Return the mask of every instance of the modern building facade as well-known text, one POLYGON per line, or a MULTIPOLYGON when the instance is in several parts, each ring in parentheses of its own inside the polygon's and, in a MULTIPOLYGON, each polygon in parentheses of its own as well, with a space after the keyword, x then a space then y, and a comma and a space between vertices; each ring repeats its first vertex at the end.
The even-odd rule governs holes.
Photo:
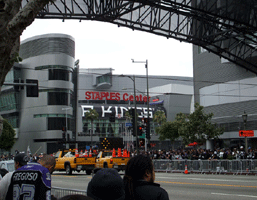
MULTIPOLYGON (((219 125, 219 126, 224 128, 225 132, 220 138, 223 141, 218 145, 225 147, 234 147, 245 146, 245 137, 239 137, 239 130, 254 130, 256 133, 257 127, 257 97, 256 95, 257 89, 256 85, 257 81, 256 74, 250 72, 245 69, 215 55, 206 51, 202 48, 194 45, 193 50, 193 63, 194 89, 195 101, 200 103, 205 108, 205 112, 211 112, 214 114, 213 121, 219 125), (247 113, 247 120, 245 124, 242 118, 243 113, 247 113)), ((247 138, 249 147, 256 147, 257 136, 247 138)))
MULTIPOLYGON (((21 88, 14 86, 4 86, 0 95, 0 114, 12 124, 16 131, 16 142, 12 150, 26 151, 29 146, 32 153, 41 153, 42 152, 51 153, 63 147, 63 134, 67 128, 65 136, 69 143, 69 147, 73 148, 77 145, 82 148, 91 145, 100 145, 101 139, 105 137, 112 138, 122 138, 124 146, 130 147, 134 145, 135 138, 131 137, 129 129, 130 125, 130 120, 126 117, 126 113, 130 108, 134 108, 134 83, 135 81, 136 99, 136 106, 139 119, 147 118, 147 77, 136 75, 117 75, 113 74, 113 69, 108 68, 88 69, 80 69, 78 60, 75 63, 75 41, 71 36, 63 34, 47 34, 30 38, 21 42, 20 52, 20 56, 23 60, 19 64, 15 64, 11 71, 7 75, 6 82, 28 82, 31 80, 38 81, 38 97, 28 97, 29 86, 25 86, 21 88), (86 119, 86 113, 91 108, 96 110, 100 117, 91 124, 91 121, 86 119), (115 116, 115 122, 110 122, 110 116, 113 112, 115 116)), ((150 100, 149 105, 149 116, 150 120, 158 109, 165 111, 168 120, 174 120, 177 113, 181 112, 186 114, 190 113, 190 110, 193 103, 193 80, 191 77, 157 76, 148 76, 149 84, 149 92, 150 100)), ((156 125, 151 120, 151 138, 150 142, 153 148, 172 148, 169 141, 160 142, 155 132, 156 125)), ((144 134, 138 138, 144 140, 144 134)))
POLYGON ((6 82, 22 82, 26 83, 27 80, 38 80, 39 92, 37 97, 27 97, 27 92, 28 88, 14 90, 16 88, 12 86, 7 86, 3 87, 0 95, 1 103, 1 115, 10 122, 16 131, 16 136, 17 140, 12 151, 16 149, 22 151, 26 151, 29 145, 32 153, 39 152, 45 152, 56 144, 50 142, 55 142, 57 138, 61 138, 62 132, 62 127, 66 126, 66 120, 68 117, 68 130, 71 130, 69 120, 73 116, 71 102, 74 86, 72 82, 72 74, 74 66, 75 48, 75 44, 74 39, 70 36, 62 34, 48 34, 33 37, 21 42, 20 51, 20 57, 23 59, 21 63, 15 65, 6 78, 6 82))
MULTIPOLYGON (((131 121, 126 116, 126 112, 130 109, 135 107, 133 99, 134 99, 134 82, 135 80, 136 99, 137 97, 136 108, 138 114, 139 122, 146 118, 147 118, 147 80, 146 76, 123 75, 116 75, 112 74, 113 69, 100 68, 102 69, 80 69, 78 77, 78 92, 77 117, 77 141, 84 141, 88 144, 91 144, 91 130, 93 135, 92 137, 93 145, 97 145, 102 137, 122 137, 125 144, 132 141, 128 125, 131 121), (95 109, 99 115, 99 120, 95 120, 93 130, 92 128, 91 121, 86 119, 86 113, 90 109, 95 109), (113 112, 115 116, 115 122, 110 122, 109 118, 113 112)), ((174 120, 177 113, 181 112, 186 114, 190 113, 190 110, 193 97, 193 93, 192 78, 184 77, 158 76, 148 76, 149 84, 149 95, 150 99, 149 106, 149 118, 152 119, 154 114, 157 110, 163 110, 166 114, 168 121, 174 120)), ((169 141, 160 143, 155 132, 155 128, 156 124, 151 121, 150 125, 151 141, 150 145, 159 148, 171 148, 169 141)), ((139 137, 145 144, 145 135, 139 137)))

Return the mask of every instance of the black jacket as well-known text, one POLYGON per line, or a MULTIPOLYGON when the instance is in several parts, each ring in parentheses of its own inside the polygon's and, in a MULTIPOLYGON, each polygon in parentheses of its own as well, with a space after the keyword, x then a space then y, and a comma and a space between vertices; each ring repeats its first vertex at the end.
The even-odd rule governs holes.
MULTIPOLYGON (((139 180, 141 181, 136 181, 134 184, 134 192, 135 200, 169 200, 169 198, 168 193, 164 189, 159 186, 161 185, 156 183, 152 183, 142 180, 143 181, 139 180)), ((126 200, 130 199, 126 190, 127 189, 125 189, 126 192, 126 200)), ((126 188, 126 183, 125 182, 125 187, 126 188)))

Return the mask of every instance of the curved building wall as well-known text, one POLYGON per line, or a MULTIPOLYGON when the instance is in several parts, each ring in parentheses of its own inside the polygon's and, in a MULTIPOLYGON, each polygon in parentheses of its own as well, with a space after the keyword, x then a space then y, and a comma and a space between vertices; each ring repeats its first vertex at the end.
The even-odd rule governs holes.
MULTIPOLYGON (((47 34, 30 38, 21 42, 20 55, 23 59, 21 66, 22 80, 31 79, 38 80, 39 92, 39 97, 27 97, 26 92, 26 88, 20 92, 21 104, 19 130, 18 138, 13 149, 25 150, 29 144, 32 153, 36 151, 40 148, 40 152, 47 152, 47 145, 48 141, 54 141, 62 138, 62 127, 66 126, 66 116, 69 122, 72 117, 71 96, 73 92, 72 71, 74 66, 75 44, 74 40, 71 36, 63 34, 47 34)), ((69 125, 67 131, 71 133, 69 125)))
POLYGON ((242 119, 242 115, 245 111, 248 116, 246 127, 246 129, 257 130, 256 122, 257 110, 257 89, 256 85, 257 79, 255 74, 250 72, 243 68, 227 61, 214 54, 206 52, 201 48, 197 46, 193 46, 193 64, 195 101, 204 106, 207 113, 211 112, 214 114, 213 121, 225 129, 225 133, 220 138, 226 139, 239 138, 239 130, 244 128, 244 124, 242 119))

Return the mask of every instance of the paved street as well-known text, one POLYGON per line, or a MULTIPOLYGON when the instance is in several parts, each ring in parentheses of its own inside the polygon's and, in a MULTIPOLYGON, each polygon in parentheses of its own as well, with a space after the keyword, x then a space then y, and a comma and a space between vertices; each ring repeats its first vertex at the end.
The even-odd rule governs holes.
MULTIPOLYGON (((160 183, 162 187, 166 189, 168 193, 171 200, 186 200, 190 199, 209 200, 215 200, 219 199, 226 200, 242 200, 257 199, 257 176, 249 176, 241 175, 237 176, 231 175, 213 175, 195 174, 165 173, 156 173, 156 182, 160 183)), ((65 175, 65 173, 55 172, 52 177, 52 186, 55 187, 69 188, 71 189, 86 190, 88 183, 91 179, 92 176, 87 175, 84 173, 75 173, 70 176, 65 175)))

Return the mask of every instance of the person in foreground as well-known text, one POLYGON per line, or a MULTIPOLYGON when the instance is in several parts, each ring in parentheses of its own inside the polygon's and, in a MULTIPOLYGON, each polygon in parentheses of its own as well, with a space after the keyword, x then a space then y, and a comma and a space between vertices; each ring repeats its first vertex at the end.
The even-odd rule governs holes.
POLYGON ((23 199, 23 198, 39 200, 51 200, 51 174, 54 170, 55 164, 55 158, 49 155, 45 155, 36 163, 28 163, 24 166, 19 168, 13 173, 6 197, 6 199, 23 199))
POLYGON ((152 161, 150 157, 145 155, 137 155, 129 160, 127 164, 127 166, 125 170, 125 174, 123 179, 125 188, 125 199, 128 200, 169 200, 169 197, 167 191, 160 187, 160 184, 154 183, 155 179, 155 175, 154 168, 152 161))
MULTIPOLYGON (((8 172, 2 179, 0 185, 0 200, 2 200, 6 199, 7 192, 10 184, 11 183, 11 179, 14 172, 8 172)), ((24 153, 18 153, 14 158, 14 162, 15 170, 16 170, 21 167, 27 165, 28 160, 29 160, 28 156, 24 153)))
POLYGON ((96 172, 92 179, 89 183, 87 189, 87 195, 95 200, 125 200, 125 193, 123 183, 123 181, 117 170, 110 168, 103 168, 96 172))

